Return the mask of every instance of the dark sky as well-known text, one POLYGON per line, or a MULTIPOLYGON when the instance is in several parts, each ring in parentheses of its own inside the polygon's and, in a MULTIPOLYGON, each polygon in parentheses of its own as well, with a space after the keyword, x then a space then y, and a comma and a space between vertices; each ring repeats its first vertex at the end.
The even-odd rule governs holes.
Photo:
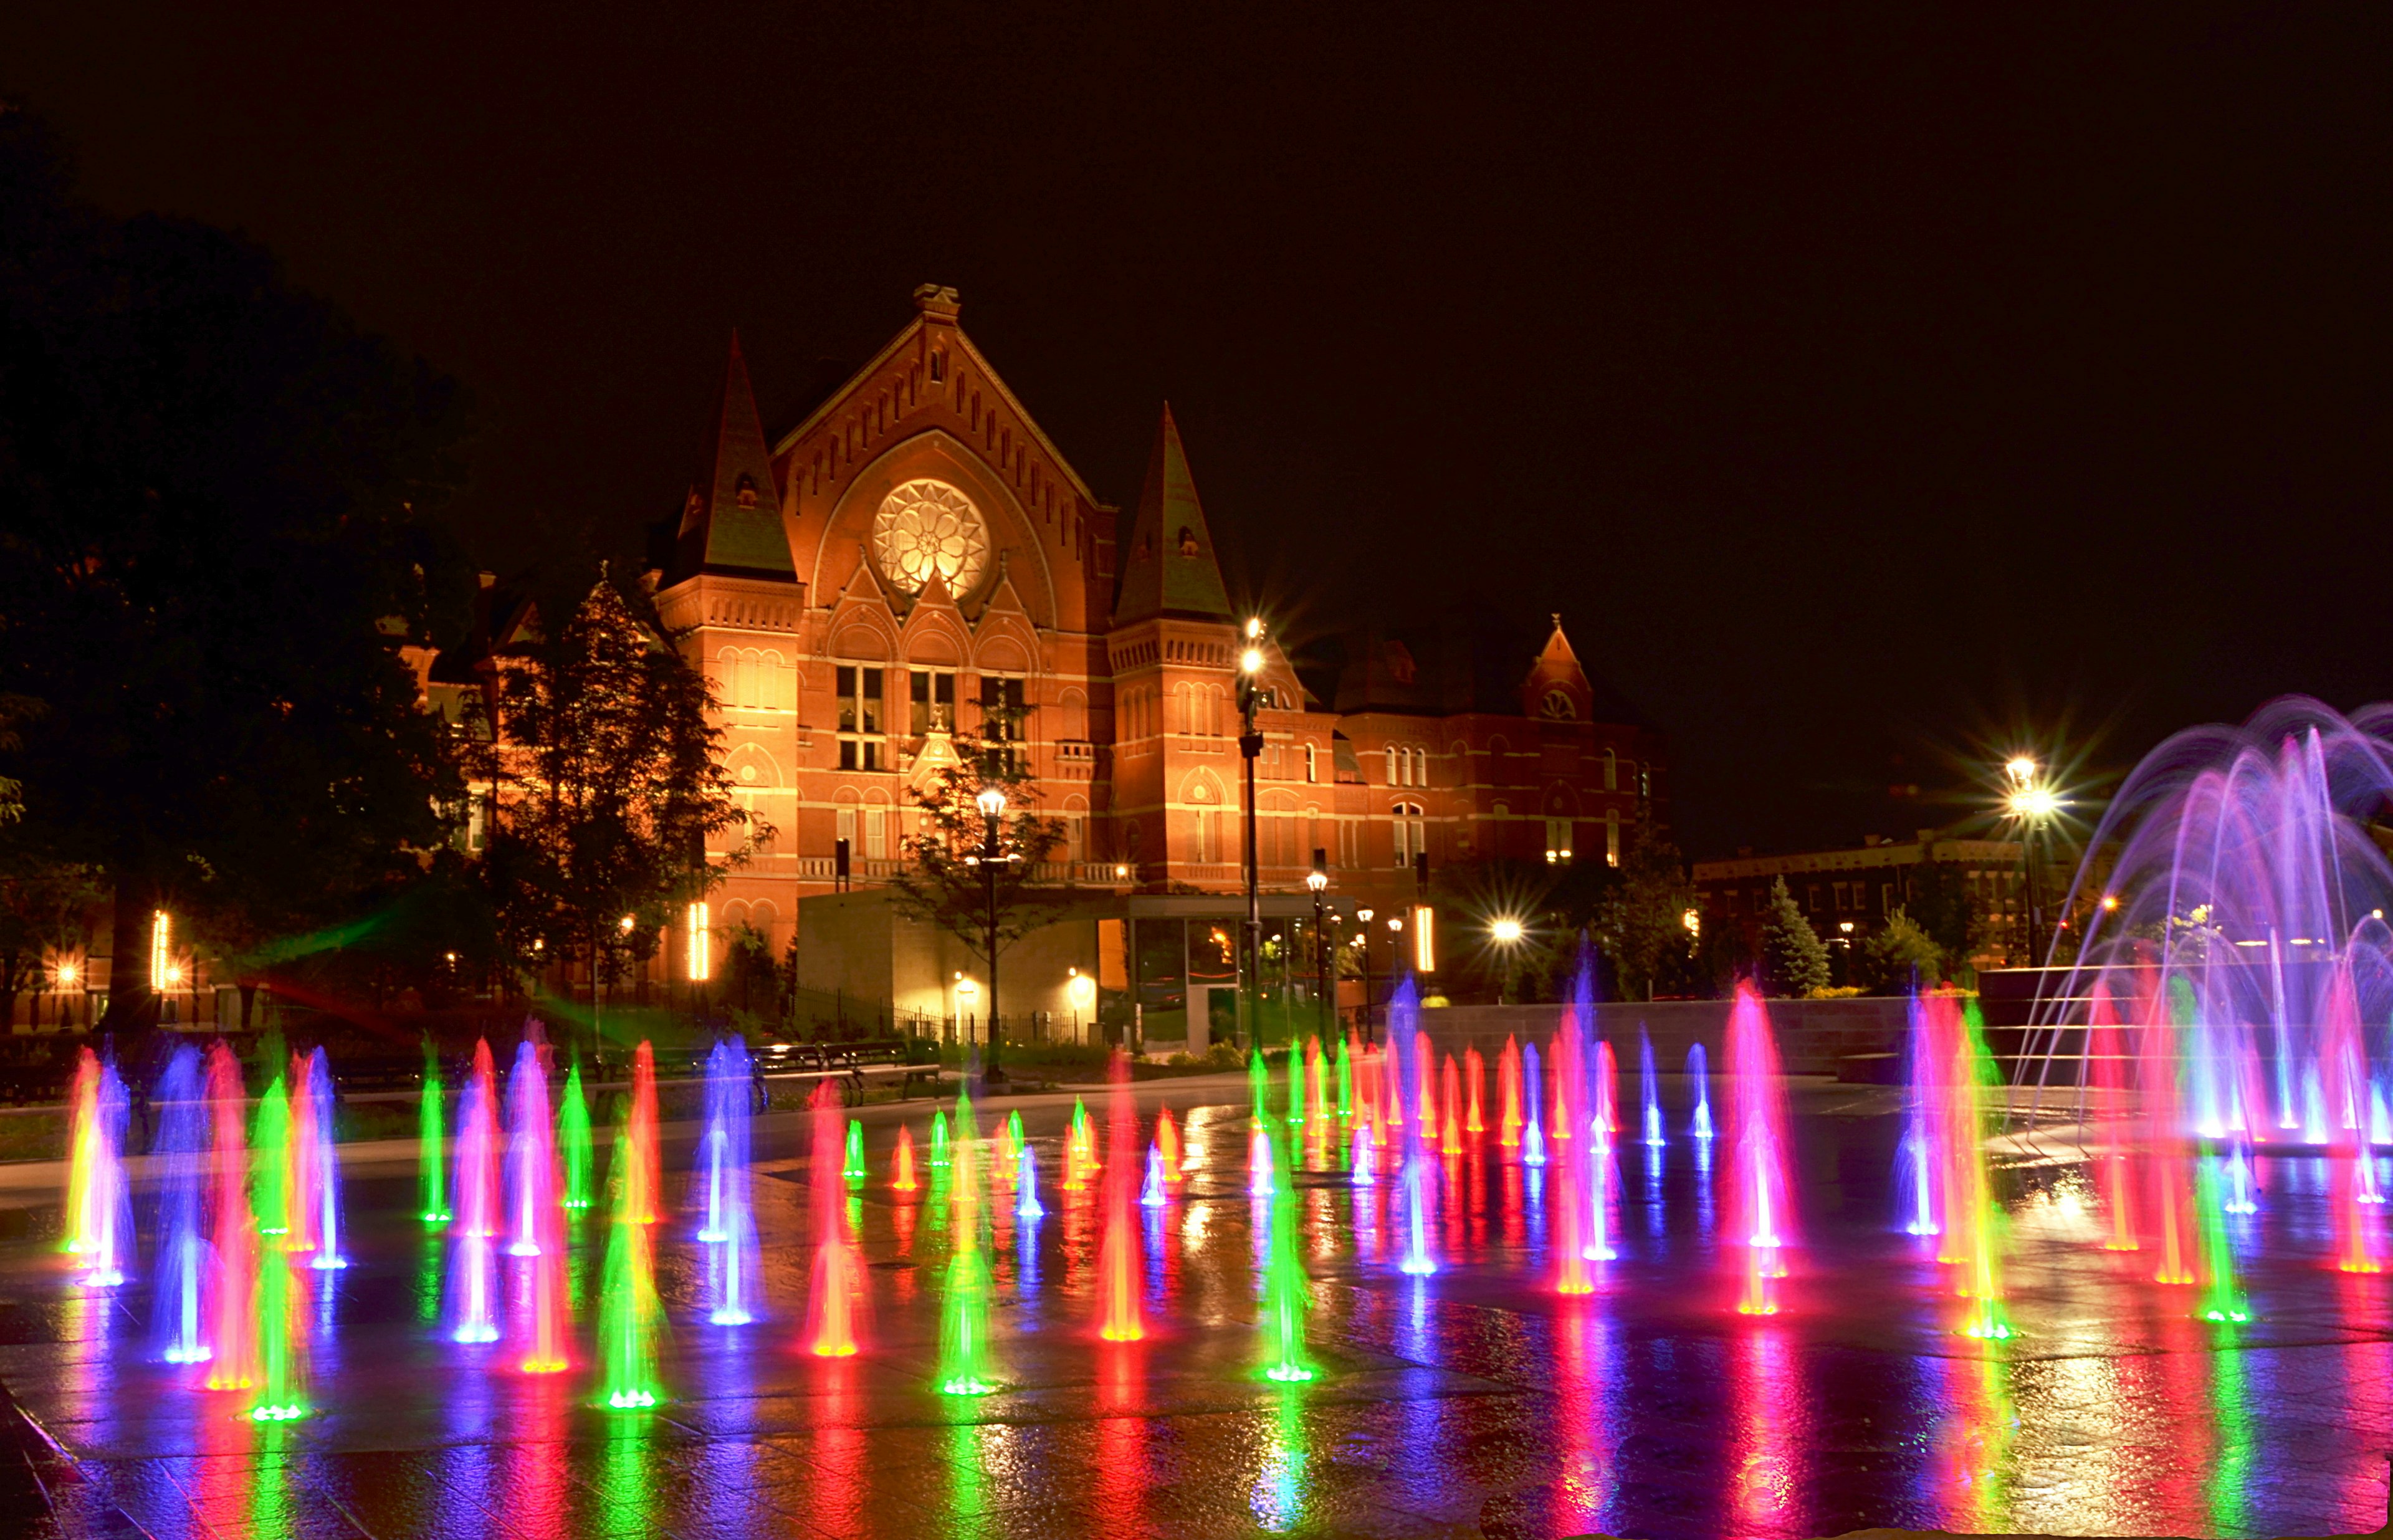
POLYGON ((1070 4, 187 6, 0 7, 0 80, 68 133, 94 198, 239 226, 281 253, 298 279, 468 382, 483 424, 465 519, 487 561, 509 566, 582 529, 596 550, 630 553, 691 473, 731 327, 743 333, 769 424, 783 425, 828 359, 855 364, 907 320, 917 282, 960 286, 967 327, 1102 497, 1134 500, 1158 400, 1171 398, 1238 590, 1266 601, 1298 642, 1353 617, 1461 600, 1532 616, 1561 609, 1581 654, 1674 736, 1679 831, 1692 855, 1903 831, 1958 815, 1981 761, 2030 740, 2098 768, 2129 762, 2164 732, 2301 689, 2347 707, 2393 690, 2386 590, 2390 8, 1843 7, 1682 15, 1688 7, 1070 4))

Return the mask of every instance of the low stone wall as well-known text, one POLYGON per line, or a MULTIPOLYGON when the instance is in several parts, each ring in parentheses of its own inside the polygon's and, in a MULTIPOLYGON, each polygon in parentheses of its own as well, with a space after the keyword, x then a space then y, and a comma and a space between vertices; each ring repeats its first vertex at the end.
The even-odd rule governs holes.
MULTIPOLYGON (((1907 1026, 1907 1001, 1900 998, 1863 998, 1825 1000, 1773 1000, 1767 1006, 1786 1073, 1837 1075, 1850 1055, 1901 1052, 1907 1026)), ((1658 1068, 1667 1074, 1683 1069, 1689 1045, 1701 1041, 1718 1071, 1730 1000, 1605 1003, 1596 1007, 1598 1033, 1612 1043, 1624 1073, 1635 1073, 1638 1033, 1642 1026, 1652 1040, 1658 1068)), ((1423 1009, 1421 1023, 1439 1051, 1458 1054, 1472 1042, 1492 1058, 1509 1034, 1543 1043, 1558 1027, 1560 1009, 1552 1005, 1532 1006, 1461 1006, 1423 1009)))

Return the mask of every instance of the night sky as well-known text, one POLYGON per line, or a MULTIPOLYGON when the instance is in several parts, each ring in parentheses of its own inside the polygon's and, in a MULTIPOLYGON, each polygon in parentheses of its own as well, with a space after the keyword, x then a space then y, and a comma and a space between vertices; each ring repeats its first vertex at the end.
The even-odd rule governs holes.
POLYGON ((2026 741, 2115 771, 2168 731, 2301 690, 2347 707, 2393 692, 2386 581, 2391 7, 2085 10, 1897 6, 1678 15, 1680 8, 963 4, 190 7, 82 2, 0 7, 0 81, 75 143, 88 193, 114 211, 158 208, 241 228, 281 253, 297 279, 464 380, 479 404, 476 482, 456 516, 489 566, 635 553, 696 468, 731 328, 742 333, 770 429, 908 320, 916 283, 958 285, 967 328, 1102 498, 1134 502, 1159 401, 1172 400, 1237 594, 1262 601, 1301 649, 1358 617, 1462 602, 1563 617, 1581 656, 1674 737, 1677 831, 1691 855, 1902 833, 1961 815, 1984 763, 2026 741))

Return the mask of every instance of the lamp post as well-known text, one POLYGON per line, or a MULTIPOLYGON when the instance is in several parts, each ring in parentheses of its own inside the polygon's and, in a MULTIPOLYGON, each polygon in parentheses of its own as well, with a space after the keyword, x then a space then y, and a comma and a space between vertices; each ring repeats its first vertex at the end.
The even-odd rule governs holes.
POLYGON ((1375 911, 1366 907, 1357 910, 1358 926, 1354 944, 1360 953, 1364 987, 1360 1014, 1366 1045, 1376 1042, 1373 1033, 1371 1013, 1372 984, 1369 923, 1375 911))
POLYGON ((1491 938, 1500 950, 1502 968, 1499 979, 1498 1004, 1508 1004, 1514 979, 1518 947, 1525 933, 1523 922, 1516 918, 1503 917, 1495 920, 1490 927, 1491 938))
POLYGON ((1261 643, 1264 630, 1259 618, 1249 618, 1245 627, 1246 645, 1240 656, 1239 700, 1241 715, 1240 752, 1242 757, 1245 795, 1244 874, 1247 914, 1245 922, 1243 972, 1248 985, 1245 994, 1247 1039, 1242 1046, 1250 1050, 1260 1045, 1259 1000, 1261 935, 1258 853, 1257 763, 1263 741, 1256 718, 1262 700, 1261 675, 1265 660, 1261 643))
POLYGON ((1313 900, 1317 1024, 1325 1034, 1331 1030, 1334 1021, 1324 1017, 1324 1002, 1329 996, 1329 969, 1325 912, 1326 907, 1325 896, 1328 881, 1319 852, 1315 852, 1314 862, 1305 880, 1313 900))
POLYGON ((2060 798, 2042 777, 2041 768, 2033 758, 2020 754, 2004 766, 2008 788, 2004 803, 2005 813, 2020 826, 2027 915, 2029 961, 2035 966, 2046 950, 2035 838, 2062 805, 2060 798))
POLYGON ((985 1087, 1002 1088, 1007 1081, 1000 1062, 1001 1033, 999 1016, 998 967, 1000 910, 998 896, 999 868, 1014 857, 1003 849, 1003 819, 1008 801, 1001 788, 987 784, 975 796, 975 804, 984 820, 984 836, 980 851, 965 858, 981 868, 987 898, 985 927, 987 968, 987 1000, 989 1015, 985 1033, 987 1047, 982 1077, 985 1087))

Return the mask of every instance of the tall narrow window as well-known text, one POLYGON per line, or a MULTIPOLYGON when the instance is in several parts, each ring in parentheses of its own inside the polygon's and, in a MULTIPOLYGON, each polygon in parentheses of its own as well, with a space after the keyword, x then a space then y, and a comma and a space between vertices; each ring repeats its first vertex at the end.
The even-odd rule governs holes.
POLYGON ((879 667, 839 665, 835 670, 840 762, 841 769, 874 771, 884 767, 882 740, 883 672, 879 667))
POLYGON ((1605 813, 1606 864, 1611 867, 1618 868, 1620 854, 1620 822, 1618 811, 1613 808, 1605 813))
POLYGON ((953 672, 915 670, 910 672, 910 707, 909 732, 917 737, 930 732, 952 732, 956 724, 954 720, 956 676, 953 672))
POLYGON ((1399 784, 1398 776, 1399 756, 1397 749, 1392 745, 1386 749, 1386 784, 1393 786, 1399 784))
POLYGON ((1314 744, 1308 742, 1304 748, 1305 780, 1309 783, 1317 783, 1317 750, 1314 744))
POLYGON ((1027 713, 1025 680, 984 675, 981 680, 981 701, 985 731, 991 738, 1006 742, 1019 742, 1027 737, 1023 722, 1027 713))
POLYGON ((1603 758, 1603 785, 1605 790, 1610 791, 1618 790, 1618 763, 1615 751, 1606 748, 1603 758))

